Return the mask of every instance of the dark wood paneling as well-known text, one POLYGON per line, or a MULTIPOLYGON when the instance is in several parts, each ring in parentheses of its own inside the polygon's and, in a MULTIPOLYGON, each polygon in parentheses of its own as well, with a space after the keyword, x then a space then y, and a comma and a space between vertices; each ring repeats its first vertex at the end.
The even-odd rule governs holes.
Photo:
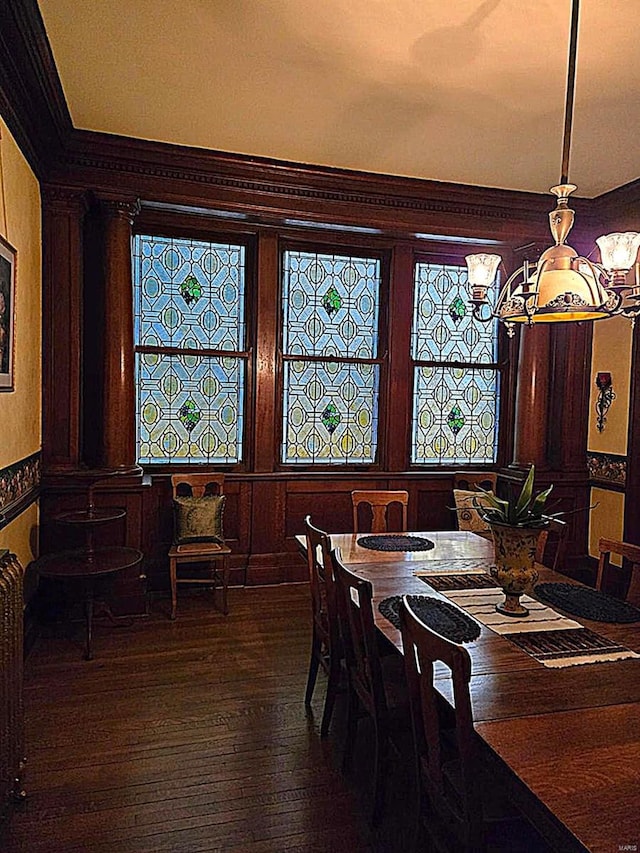
POLYGON ((626 478, 624 530, 624 538, 628 543, 640 545, 640 394, 640 323, 636 321, 633 331, 630 385, 630 397, 626 478))
POLYGON ((83 277, 82 273, 83 243, 83 218, 86 207, 85 193, 74 188, 42 186, 43 212, 43 463, 46 469, 72 469, 78 466, 81 454, 80 441, 80 390, 83 352, 82 343, 83 277))

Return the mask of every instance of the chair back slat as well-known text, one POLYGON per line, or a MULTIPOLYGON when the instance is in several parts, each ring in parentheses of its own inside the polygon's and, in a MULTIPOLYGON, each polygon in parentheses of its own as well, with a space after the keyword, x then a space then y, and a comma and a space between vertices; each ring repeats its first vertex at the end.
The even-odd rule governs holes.
POLYGON ((549 524, 547 529, 541 531, 536 548, 535 560, 554 571, 561 572, 564 564, 564 560, 567 544, 568 523, 559 519, 553 518, 548 518, 549 524), (555 549, 552 561, 547 554, 547 550, 549 545, 555 545, 555 549))
POLYGON ((404 490, 355 490, 351 492, 353 513, 353 525, 355 533, 361 532, 359 521, 359 509, 362 504, 368 505, 371 513, 371 520, 370 533, 383 533, 389 530, 389 507, 395 503, 400 504, 402 513, 401 532, 406 532, 407 526, 408 492, 404 490))
POLYGON ((223 495, 225 476, 221 474, 201 473, 197 474, 176 474, 171 476, 171 480, 173 497, 193 497, 198 498, 207 495, 223 495))
POLYGON ((497 473, 491 472, 473 471, 467 472, 456 472, 453 476, 453 488, 456 489, 471 491, 479 487, 487 491, 493 491, 495 494, 497 483, 497 473))

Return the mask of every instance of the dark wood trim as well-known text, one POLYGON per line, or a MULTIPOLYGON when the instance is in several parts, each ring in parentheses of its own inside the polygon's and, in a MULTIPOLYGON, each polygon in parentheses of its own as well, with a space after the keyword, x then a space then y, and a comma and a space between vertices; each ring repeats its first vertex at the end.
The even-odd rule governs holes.
POLYGON ((0 531, 31 506, 35 502, 39 499, 41 492, 41 486, 36 486, 24 494, 16 501, 9 505, 4 507, 0 513, 0 531))
POLYGON ((17 143, 36 175, 41 179, 46 178, 55 160, 61 157, 73 130, 71 119, 44 26, 36 0, 5 0, 0 6, 0 111, 17 143))
MULTIPOLYGON (((474 238, 492 238, 516 245, 535 238, 548 241, 547 213, 551 204, 547 195, 494 189, 298 164, 76 130, 69 144, 65 161, 56 172, 56 178, 98 188, 116 185, 149 201, 185 205, 196 213, 198 208, 265 217, 281 224, 287 220, 306 221, 310 225, 327 223, 360 225, 389 234, 430 232, 474 238)), ((589 201, 577 199, 575 207, 588 216, 589 201)))

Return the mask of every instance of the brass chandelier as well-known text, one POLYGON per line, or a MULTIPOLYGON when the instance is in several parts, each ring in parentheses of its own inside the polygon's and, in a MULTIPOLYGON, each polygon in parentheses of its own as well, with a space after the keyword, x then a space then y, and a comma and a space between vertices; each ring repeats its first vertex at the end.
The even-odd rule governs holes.
POLYGON ((596 242, 601 254, 599 262, 581 256, 565 242, 573 224, 575 212, 568 206, 569 196, 578 188, 568 178, 575 83, 579 11, 579 0, 573 0, 572 6, 563 141, 562 165, 560 183, 549 190, 556 198, 556 208, 549 213, 550 228, 555 244, 543 252, 537 262, 526 262, 510 276, 501 288, 494 307, 487 295, 494 282, 502 258, 496 254, 481 253, 467 256, 468 279, 471 289, 471 304, 474 317, 486 323, 496 318, 505 324, 510 335, 514 334, 516 323, 575 322, 602 319, 618 314, 629 317, 633 323, 640 314, 640 265, 638 257, 640 232, 613 233, 599 237, 596 242))

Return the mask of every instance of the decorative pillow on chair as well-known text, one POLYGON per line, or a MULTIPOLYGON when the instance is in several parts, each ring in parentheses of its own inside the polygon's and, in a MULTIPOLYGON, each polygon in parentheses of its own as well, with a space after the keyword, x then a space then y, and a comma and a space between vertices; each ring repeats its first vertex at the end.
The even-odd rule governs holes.
POLYGON ((453 489, 455 503, 457 511, 458 530, 469 530, 475 532, 484 532, 489 530, 488 524, 481 518, 476 507, 476 503, 482 505, 487 505, 487 501, 482 494, 476 491, 472 491, 453 489))
POLYGON ((201 542, 216 542, 222 544, 224 540, 223 531, 223 514, 226 496, 185 497, 178 497, 174 499, 175 532, 175 540, 177 544, 181 544, 201 542))

